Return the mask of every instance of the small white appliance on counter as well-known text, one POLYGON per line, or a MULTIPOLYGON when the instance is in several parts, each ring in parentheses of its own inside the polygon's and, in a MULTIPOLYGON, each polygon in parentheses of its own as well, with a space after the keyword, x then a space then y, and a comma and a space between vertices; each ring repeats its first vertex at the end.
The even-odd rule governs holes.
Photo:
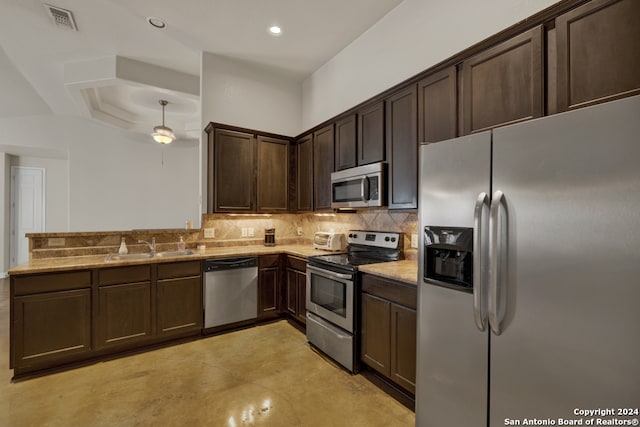
POLYGON ((341 251, 345 249, 345 238, 344 234, 340 233, 330 232, 315 232, 314 237, 313 243, 314 249, 318 249, 330 251, 341 251))

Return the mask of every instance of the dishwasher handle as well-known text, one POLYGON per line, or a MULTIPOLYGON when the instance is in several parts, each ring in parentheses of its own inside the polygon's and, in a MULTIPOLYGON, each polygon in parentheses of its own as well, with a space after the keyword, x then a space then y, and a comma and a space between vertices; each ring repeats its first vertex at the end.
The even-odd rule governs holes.
POLYGON ((245 257, 243 258, 234 258, 212 259, 205 260, 204 267, 204 272, 219 271, 246 268, 257 267, 257 257, 245 257))

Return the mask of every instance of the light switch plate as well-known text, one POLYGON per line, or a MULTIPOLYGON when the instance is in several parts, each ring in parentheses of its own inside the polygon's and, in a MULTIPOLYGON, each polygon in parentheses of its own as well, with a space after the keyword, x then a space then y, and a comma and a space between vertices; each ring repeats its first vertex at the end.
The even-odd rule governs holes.
POLYGON ((297 234, 298 236, 302 236, 303 234, 303 228, 301 227, 297 227, 297 234))
POLYGON ((241 227, 241 237, 247 237, 247 228, 243 227, 242 229, 241 227))
POLYGON ((215 228, 205 228, 204 231, 204 237, 207 238, 215 238, 215 228))
POLYGON ((253 227, 249 227, 248 230, 248 237, 254 237, 255 235, 255 229, 253 227))
POLYGON ((411 237, 411 247, 414 248, 418 248, 418 234, 412 234, 411 237))

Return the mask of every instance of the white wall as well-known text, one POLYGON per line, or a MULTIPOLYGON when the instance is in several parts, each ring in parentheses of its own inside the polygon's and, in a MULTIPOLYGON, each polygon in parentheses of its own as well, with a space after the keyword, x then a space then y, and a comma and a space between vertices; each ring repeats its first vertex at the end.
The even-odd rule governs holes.
POLYGON ((302 128, 306 130, 413 76, 484 39, 557 2, 557 0, 488 0, 480 1, 458 0, 405 0, 358 38, 315 72, 303 82, 302 128))
POLYGON ((68 162, 67 177, 63 176, 62 168, 58 167, 53 175, 47 174, 47 187, 54 185, 59 198, 64 198, 59 187, 62 181, 66 179, 67 203, 66 210, 58 205, 51 209, 47 206, 47 231, 85 231, 124 230, 136 228, 184 228, 186 219, 199 220, 198 195, 198 143, 182 143, 178 141, 168 146, 160 146, 144 135, 137 135, 83 118, 47 115, 0 119, 0 147, 7 152, 32 158, 55 157, 57 153, 68 162))
POLYGON ((0 199, 2 202, 0 212, 0 228, 3 237, 0 240, 0 277, 6 277, 6 273, 10 265, 10 204, 8 203, 10 196, 10 160, 11 156, 5 153, 0 151, 0 199))

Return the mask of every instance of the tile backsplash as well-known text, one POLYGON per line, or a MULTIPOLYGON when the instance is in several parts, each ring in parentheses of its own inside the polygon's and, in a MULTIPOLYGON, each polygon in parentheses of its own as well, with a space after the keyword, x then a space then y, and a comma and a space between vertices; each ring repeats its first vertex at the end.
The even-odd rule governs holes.
POLYGON ((315 231, 329 231, 345 233, 349 230, 366 230, 399 232, 404 234, 404 249, 406 258, 414 258, 416 250, 410 248, 411 234, 417 233, 418 224, 417 213, 411 212, 394 211, 385 209, 358 210, 354 213, 316 214, 312 213, 260 215, 237 216, 226 214, 203 214, 202 221, 202 228, 215 228, 215 238, 209 239, 204 239, 204 231, 200 238, 208 244, 238 244, 259 243, 263 242, 265 228, 275 228, 276 244, 300 243, 311 242, 315 231), (242 237, 242 228, 254 228, 254 236, 242 237), (299 226, 302 230, 302 236, 297 235, 299 226))

